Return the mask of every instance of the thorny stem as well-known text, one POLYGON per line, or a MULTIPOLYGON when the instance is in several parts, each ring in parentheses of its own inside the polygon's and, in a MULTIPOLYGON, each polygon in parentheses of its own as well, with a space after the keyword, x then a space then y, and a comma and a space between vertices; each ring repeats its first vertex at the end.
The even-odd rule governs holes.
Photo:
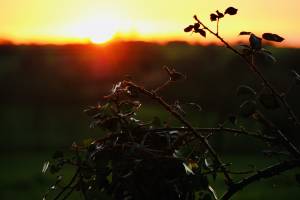
MULTIPOLYGON (((279 99, 282 104, 288 113, 290 117, 293 121, 295 125, 299 126, 300 124, 295 114, 286 100, 285 95, 281 95, 272 85, 264 76, 258 69, 256 65, 254 64, 253 59, 249 60, 242 54, 235 49, 227 42, 217 33, 214 32, 199 20, 196 15, 194 15, 194 19, 208 31, 213 35, 219 39, 225 46, 236 54, 240 56, 251 68, 258 76, 277 99, 279 99)), ((293 155, 299 158, 300 157, 300 153, 299 151, 293 143, 279 130, 277 132, 279 136, 283 141, 285 145, 290 150, 293 155)))
POLYGON ((124 84, 130 87, 132 87, 136 89, 145 95, 155 100, 161 105, 176 118, 191 131, 191 133, 203 143, 210 153, 218 166, 219 166, 224 175, 226 179, 226 184, 230 186, 233 182, 233 181, 228 173, 224 164, 216 152, 213 148, 209 143, 206 137, 203 136, 198 134, 197 132, 187 120, 170 106, 169 104, 154 92, 152 92, 135 84, 135 83, 127 81, 124 81, 124 84))
POLYGON ((299 126, 300 124, 300 123, 297 117, 286 100, 285 95, 281 95, 272 85, 264 76, 258 69, 256 65, 252 62, 245 58, 244 55, 239 52, 235 49, 218 34, 218 30, 217 33, 214 32, 199 20, 195 14, 194 17, 194 18, 197 22, 203 26, 203 28, 210 32, 210 33, 216 37, 229 49, 241 57, 251 68, 258 76, 270 90, 274 96, 278 98, 288 113, 295 125, 299 126))

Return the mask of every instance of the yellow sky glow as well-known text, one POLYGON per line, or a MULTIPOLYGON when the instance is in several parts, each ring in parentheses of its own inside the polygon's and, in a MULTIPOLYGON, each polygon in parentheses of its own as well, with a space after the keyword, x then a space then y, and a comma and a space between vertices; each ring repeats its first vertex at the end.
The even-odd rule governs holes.
MULTIPOLYGON (((214 28, 215 24, 209 21, 209 14, 217 9, 224 11, 228 6, 233 6, 239 9, 237 16, 228 16, 221 21, 220 28, 220 32, 225 38, 232 39, 237 37, 239 31, 250 31, 259 35, 264 32, 271 32, 276 33, 286 38, 283 45, 300 47, 300 41, 298 37, 300 33, 299 21, 300 17, 300 1, 292 0, 254 0, 250 1, 240 0, 172 0, 168 1, 156 0, 147 1, 135 0, 28 0, 14 0, 10 1, 0 0, 0 15, 1 19, 0 32, 0 39, 9 39, 18 43, 28 42, 47 43, 61 43, 78 42, 83 43, 91 41, 101 43, 112 38, 154 41, 177 40, 198 41, 203 39, 183 32, 183 28, 193 22, 192 15, 197 14, 199 18, 209 25, 214 28)), ((207 42, 214 42, 213 37, 208 37, 207 42)))

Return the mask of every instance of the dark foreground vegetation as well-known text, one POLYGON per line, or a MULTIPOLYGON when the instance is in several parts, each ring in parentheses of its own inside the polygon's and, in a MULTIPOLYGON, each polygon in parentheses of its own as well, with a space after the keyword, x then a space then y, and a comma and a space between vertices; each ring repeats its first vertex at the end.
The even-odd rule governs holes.
MULTIPOLYGON (((159 94, 174 105, 182 107, 187 113, 186 117, 194 127, 217 127, 244 128, 249 132, 260 130, 263 125, 245 117, 236 116, 240 109, 240 104, 245 100, 243 95, 236 97, 237 90, 241 84, 250 86, 258 92, 262 87, 261 81, 252 74, 241 59, 222 47, 214 46, 195 46, 180 42, 174 42, 164 45, 140 42, 120 42, 101 47, 92 45, 42 46, 27 45, 22 46, 0 45, 1 136, 1 168, 0 199, 42 198, 42 193, 47 190, 47 185, 56 181, 50 177, 45 177, 41 175, 42 162, 51 156, 54 149, 62 150, 68 152, 70 141, 74 141, 73 150, 85 145, 89 148, 94 139, 99 138, 108 130, 88 129, 89 119, 82 111, 89 105, 93 105, 110 92, 113 84, 123 80, 131 81, 146 88, 158 88, 170 76, 163 68, 164 64, 171 67, 165 68, 183 72, 187 78, 159 90, 159 94)), ((223 162, 229 165, 231 172, 237 172, 230 178, 237 179, 249 171, 254 173, 258 169, 286 159, 287 152, 276 146, 265 146, 264 141, 258 142, 255 138, 221 134, 213 137, 211 141, 217 152, 221 152, 223 162), (238 171, 245 168, 247 171, 238 171)), ((299 66, 300 61, 298 49, 285 49, 266 47, 279 60, 274 64, 270 64, 268 60, 261 59, 259 69, 279 91, 287 91, 287 100, 296 113, 300 113, 298 86, 293 71, 300 71, 299 66)), ((160 164, 162 172, 177 170, 185 178, 189 177, 189 173, 205 172, 208 176, 201 176, 197 186, 206 192, 197 195, 208 198, 214 198, 211 190, 207 190, 206 180, 213 184, 215 190, 220 194, 226 190, 222 175, 211 172, 217 165, 200 146, 193 149, 184 149, 190 159, 185 159, 185 172, 181 167, 170 170, 169 161, 160 164), (200 153, 205 156, 196 162, 195 154, 200 153)), ((289 172, 244 190, 236 199, 247 199, 281 198, 298 199, 300 195, 297 181, 299 170, 289 172)), ((137 111, 137 119, 148 122, 157 129, 182 126, 149 98, 142 97, 143 109, 137 111)), ((294 134, 296 129, 290 124, 290 120, 282 110, 269 110, 260 105, 269 120, 273 121, 294 143, 299 144, 299 135, 294 134)), ((72 178, 73 168, 67 168, 63 175, 63 184, 72 178)), ((164 140, 155 142, 158 146, 150 146, 152 150, 160 150, 162 146, 168 147, 164 140)), ((105 168, 111 165, 111 158, 101 161, 105 168)), ((53 156, 57 159, 63 158, 60 150, 53 156)), ((102 176, 110 182, 109 173, 102 176)), ((106 127, 110 132, 119 131, 106 127)), ((148 164, 142 162, 141 169, 148 164)), ((135 141, 146 140, 143 138, 135 139, 135 141)), ((71 199, 80 198, 75 194, 71 199)), ((128 171, 121 176, 130 175, 128 171)), ((208 129, 204 134, 211 134, 208 129)), ((119 154, 111 157, 117 159, 119 154)), ((188 186, 180 186, 181 189, 188 186)))

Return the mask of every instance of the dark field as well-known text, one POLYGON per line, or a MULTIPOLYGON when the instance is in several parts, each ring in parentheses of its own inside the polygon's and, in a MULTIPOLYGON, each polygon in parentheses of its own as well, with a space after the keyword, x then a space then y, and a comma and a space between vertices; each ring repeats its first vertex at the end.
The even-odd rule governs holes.
MULTIPOLYGON (((165 65, 173 67, 187 75, 187 80, 167 87, 162 94, 167 100, 172 101, 176 99, 183 103, 196 102, 202 106, 203 112, 192 112, 188 117, 196 127, 211 127, 226 121, 228 115, 237 112, 241 101, 236 96, 236 88, 241 84, 247 84, 255 88, 260 88, 260 82, 241 60, 222 47, 210 46, 206 47, 189 45, 179 42, 175 42, 164 45, 139 42, 125 42, 123 43, 113 43, 104 47, 89 45, 45 46, 18 46, 4 45, 0 46, 0 123, 1 127, 0 154, 1 163, 0 168, 0 199, 41 199, 43 193, 50 184, 52 180, 50 176, 41 174, 43 162, 51 157, 52 152, 58 149, 67 149, 75 141, 79 142, 83 139, 90 138, 95 138, 101 135, 101 130, 89 129, 89 118, 82 112, 87 106, 96 104, 111 89, 112 85, 123 79, 128 74, 137 82, 143 84, 148 88, 154 88, 168 78, 166 74, 161 67, 165 65)), ((288 99, 296 113, 300 113, 300 100, 299 85, 290 89, 291 70, 300 71, 300 49, 283 49, 268 47, 279 61, 271 67, 266 60, 258 60, 265 65, 260 68, 280 91, 286 91, 290 88, 288 99)), ((274 160, 269 160, 262 156, 259 143, 248 138, 219 136, 212 141, 220 154, 233 163, 233 168, 241 166, 247 169, 251 163, 255 163, 257 168, 265 166, 274 160)), ((298 170, 275 177, 269 180, 264 180, 247 188, 233 199, 300 199, 300 186, 294 179, 294 174, 300 172, 298 168, 298 170)), ((138 116, 150 120, 155 116, 174 124, 178 123, 149 100, 145 100, 146 109, 138 116)), ((284 127, 287 122, 280 112, 267 113, 280 126, 284 127)), ((250 129, 254 129, 258 125, 247 121, 242 121, 243 125, 250 129)), ((216 179, 217 191, 222 191, 220 180, 216 179)), ((290 136, 299 144, 300 136, 290 136)), ((286 132, 292 131, 287 128, 286 132)))

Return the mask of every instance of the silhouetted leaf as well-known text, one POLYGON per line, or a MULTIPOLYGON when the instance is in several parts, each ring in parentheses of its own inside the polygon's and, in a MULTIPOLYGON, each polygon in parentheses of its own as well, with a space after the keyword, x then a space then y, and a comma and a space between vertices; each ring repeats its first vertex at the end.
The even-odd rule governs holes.
POLYGON ((210 17, 211 22, 212 21, 216 21, 218 18, 219 17, 215 14, 211 14, 210 17))
POLYGON ((250 32, 243 31, 238 34, 240 35, 250 35, 252 33, 250 32))
POLYGON ((238 87, 237 92, 237 96, 243 96, 252 97, 256 95, 256 93, 254 89, 250 87, 245 85, 242 85, 238 87))
POLYGON ((275 95, 269 94, 262 94, 259 96, 259 100, 263 106, 267 109, 272 109, 272 110, 280 107, 280 104, 276 97, 273 96, 275 95))
POLYGON ((270 33, 265 33, 261 36, 266 40, 278 42, 281 42, 285 39, 280 36, 276 34, 270 33))
POLYGON ((218 11, 216 11, 218 18, 223 18, 224 16, 225 15, 217 10, 218 11))
POLYGON ((248 100, 244 102, 240 105, 240 115, 244 117, 248 117, 252 115, 252 114, 256 112, 256 102, 251 100, 252 101, 248 101, 248 100))
POLYGON ((191 32, 193 30, 194 26, 192 25, 190 25, 184 29, 184 32, 191 32))
POLYGON ((200 24, 199 23, 195 23, 194 26, 194 30, 198 30, 200 28, 200 24))
POLYGON ((252 49, 256 50, 260 50, 262 46, 261 43, 261 38, 258 37, 253 34, 251 34, 249 38, 250 45, 252 49))
POLYGON ((225 14, 234 15, 237 13, 238 9, 237 9, 233 7, 229 7, 225 10, 225 14))
POLYGON ((202 30, 204 29, 199 29, 199 34, 204 37, 206 37, 206 31, 202 30))

